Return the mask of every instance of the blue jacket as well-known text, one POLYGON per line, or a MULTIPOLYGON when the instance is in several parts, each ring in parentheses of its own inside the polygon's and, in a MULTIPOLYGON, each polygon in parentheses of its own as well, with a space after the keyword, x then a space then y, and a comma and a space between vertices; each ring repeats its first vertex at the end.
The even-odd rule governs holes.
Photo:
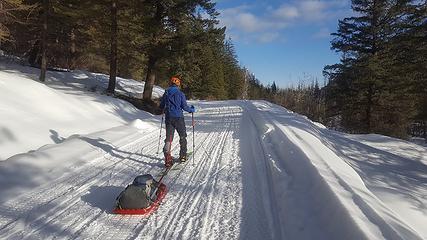
POLYGON ((183 117, 183 113, 182 109, 188 112, 192 112, 192 110, 187 104, 187 102, 184 93, 182 93, 176 85, 173 85, 166 89, 161 101, 160 106, 160 108, 165 111, 163 112, 166 114, 166 118, 173 117, 183 117))

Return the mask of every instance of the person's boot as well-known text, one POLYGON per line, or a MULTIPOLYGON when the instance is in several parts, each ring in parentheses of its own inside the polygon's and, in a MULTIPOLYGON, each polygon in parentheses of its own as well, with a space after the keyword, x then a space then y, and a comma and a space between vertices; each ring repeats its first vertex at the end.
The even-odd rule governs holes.
POLYGON ((170 168, 173 164, 173 160, 171 155, 167 153, 165 153, 165 166, 166 168, 170 168))
POLYGON ((187 161, 187 156, 185 155, 182 156, 181 155, 179 159, 181 163, 183 163, 187 161))

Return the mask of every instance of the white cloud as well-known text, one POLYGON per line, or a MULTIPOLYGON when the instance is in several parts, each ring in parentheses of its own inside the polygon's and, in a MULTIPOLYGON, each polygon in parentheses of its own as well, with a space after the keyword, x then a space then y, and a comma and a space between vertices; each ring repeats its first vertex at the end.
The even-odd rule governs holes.
MULTIPOLYGON (((278 7, 264 5, 263 7, 245 4, 237 7, 220 10, 220 25, 227 27, 227 34, 234 36, 233 39, 239 38, 240 39, 253 40, 264 43, 274 41, 280 39, 280 32, 287 27, 291 25, 296 25, 304 23, 314 23, 321 27, 327 21, 345 16, 351 10, 349 7, 349 0, 292 0, 289 4, 284 4, 278 7)), ((323 27, 320 31, 312 36, 318 38, 329 36, 329 31, 323 27)))
POLYGON ((320 28, 317 32, 313 34, 313 38, 320 39, 326 38, 330 38, 331 37, 330 33, 331 35, 331 30, 327 29, 329 28, 324 27, 322 28, 320 28))
POLYGON ((326 15, 325 12, 326 4, 325 2, 310 0, 305 0, 307 1, 302 1, 298 3, 300 9, 302 13, 302 17, 307 20, 320 20, 324 19, 326 15))
POLYGON ((287 26, 281 22, 277 22, 270 18, 261 16, 257 16, 250 12, 248 5, 245 5, 234 8, 227 9, 220 11, 221 14, 219 18, 222 26, 226 26, 229 30, 236 29, 245 32, 249 33, 263 31, 267 29, 281 29, 287 26))
POLYGON ((280 35, 278 32, 268 32, 258 35, 258 36, 256 40, 261 43, 269 43, 274 41, 278 39, 279 39, 280 35))
POLYGON ((241 13, 237 15, 236 15, 234 20, 237 27, 241 28, 243 31, 248 32, 255 32, 259 30, 262 30, 264 24, 262 20, 257 18, 257 17, 250 13, 241 13))
POLYGON ((288 19, 293 19, 298 17, 299 15, 299 11, 297 7, 293 6, 285 5, 283 5, 277 9, 273 11, 273 14, 275 17, 287 20, 288 19))
POLYGON ((351 10, 349 8, 345 10, 342 8, 350 7, 347 5, 349 1, 343 0, 320 1, 318 0, 301 0, 296 3, 299 10, 301 14, 301 18, 306 21, 311 22, 323 21, 340 17, 345 13, 347 13, 351 10))
POLYGON ((221 14, 219 18, 221 26, 227 26, 227 35, 235 40, 238 39, 245 42, 252 42, 254 41, 264 43, 271 42, 278 39, 280 35, 278 31, 279 31, 287 26, 286 22, 281 21, 277 21, 271 18, 263 16, 258 16, 250 12, 251 7, 247 5, 243 5, 241 6, 222 10, 220 13, 221 14))

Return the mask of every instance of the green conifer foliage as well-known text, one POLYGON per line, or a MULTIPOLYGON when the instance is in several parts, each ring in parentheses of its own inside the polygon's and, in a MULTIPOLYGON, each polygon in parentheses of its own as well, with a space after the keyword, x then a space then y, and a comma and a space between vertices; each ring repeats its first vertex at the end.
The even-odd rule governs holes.
POLYGON ((421 13, 424 5, 419 1, 401 0, 403 1, 353 0, 352 7, 355 13, 355 17, 350 17, 339 21, 338 31, 332 35, 336 36, 332 43, 332 49, 342 53, 342 59, 340 64, 325 67, 325 73, 329 80, 327 87, 327 113, 330 119, 339 117, 341 126, 352 132, 370 133, 374 132, 399 137, 405 137, 407 127, 417 112, 417 95, 423 95, 415 89, 419 89, 425 70, 421 65, 425 58, 425 53, 421 46, 425 45, 422 28, 425 23, 426 13, 421 13), (420 46, 410 42, 415 40, 420 46))

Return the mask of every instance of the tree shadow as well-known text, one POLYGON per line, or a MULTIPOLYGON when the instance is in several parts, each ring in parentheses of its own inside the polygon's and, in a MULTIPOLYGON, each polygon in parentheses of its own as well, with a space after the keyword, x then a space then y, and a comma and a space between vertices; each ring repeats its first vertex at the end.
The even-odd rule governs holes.
POLYGON ((4 142, 12 141, 16 141, 16 139, 13 133, 8 129, 4 127, 0 127, 0 144, 4 142))
POLYGON ((85 141, 94 146, 101 149, 109 154, 114 157, 120 159, 125 159, 130 160, 135 162, 153 167, 162 167, 163 165, 163 159, 161 158, 140 153, 125 151, 120 149, 104 139, 99 137, 97 138, 84 137, 80 137, 80 139, 85 141), (147 158, 152 159, 157 161, 156 163, 148 162, 139 160, 139 159, 131 157, 136 155, 142 158, 147 158))
POLYGON ((61 137, 60 137, 57 131, 50 129, 49 132, 51 133, 50 137, 56 144, 61 143, 67 138, 61 137))
POLYGON ((0 203, 25 193, 23 189, 27 190, 39 186, 37 182, 32 180, 33 178, 28 176, 36 176, 40 175, 44 173, 44 169, 40 167, 34 166, 27 163, 26 161, 36 160, 42 158, 51 159, 51 156, 43 152, 34 152, 30 153, 25 153, 16 155, 12 157, 5 161, 0 161, 0 203), (24 161, 19 161, 20 156, 24 158, 24 161))
POLYGON ((56 223, 53 221, 59 217, 57 216, 53 219, 47 215, 45 216, 43 210, 47 211, 50 209, 54 209, 58 207, 56 204, 50 202, 40 205, 38 203, 31 208, 27 211, 23 213, 22 211, 17 211, 16 206, 0 205, 0 217, 3 218, 2 224, 0 227, 0 235, 9 235, 9 239, 27 239, 25 238, 33 239, 35 235, 39 237, 44 236, 60 235, 64 238, 68 237, 73 235, 73 231, 65 226, 61 224, 56 223), (44 226, 41 228, 34 228, 32 235, 25 231, 27 228, 9 228, 14 225, 25 226, 44 226))
POLYGON ((399 195, 403 197, 411 204, 413 208, 427 214, 427 206, 419 199, 425 199, 426 196, 421 194, 419 190, 426 189, 427 185, 427 166, 416 159, 409 159, 394 154, 390 152, 384 151, 334 133, 330 133, 329 138, 325 138, 327 145, 347 162, 363 179, 367 187, 375 194, 377 190, 386 191, 395 195, 399 195))
MULTIPOLYGON (((11 132, 8 128, 2 127, 0 127, 0 147, 3 148, 5 147, 1 145, 6 145, 12 142, 16 142, 17 140, 15 136, 12 131, 11 132)), ((0 161, 4 161, 3 160, 0 156, 0 161)), ((6 150, 6 154, 8 153, 6 150)), ((4 155, 2 154, 0 154, 0 155, 4 155)), ((4 156, 7 157, 7 156, 8 155, 4 156)))

